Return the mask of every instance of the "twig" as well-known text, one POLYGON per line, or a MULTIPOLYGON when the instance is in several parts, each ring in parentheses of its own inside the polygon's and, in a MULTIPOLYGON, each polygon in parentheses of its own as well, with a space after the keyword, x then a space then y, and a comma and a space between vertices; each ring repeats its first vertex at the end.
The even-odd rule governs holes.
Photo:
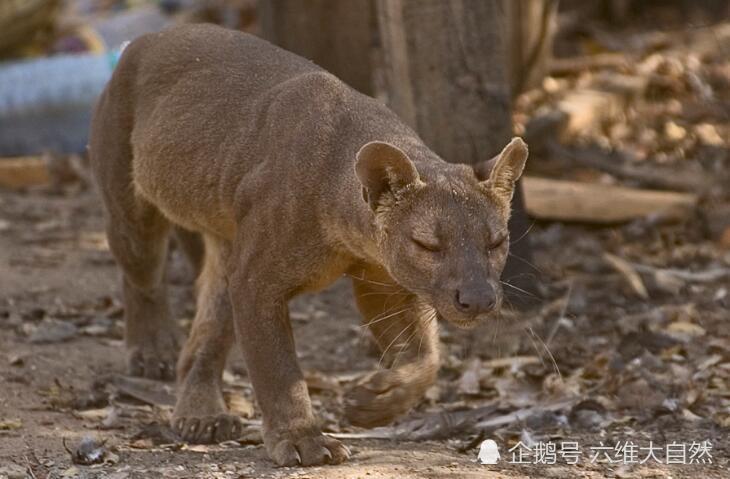
POLYGON ((546 411, 556 411, 570 407, 577 403, 581 398, 577 397, 566 400, 521 409, 510 413, 489 418, 483 417, 497 410, 496 402, 479 408, 463 411, 447 411, 431 414, 409 421, 397 426, 378 427, 368 431, 352 433, 329 433, 332 437, 351 440, 366 439, 393 439, 413 441, 440 440, 451 438, 458 434, 462 434, 491 429, 515 422, 522 421, 539 412, 546 411))
POLYGON ((538 412, 549 411, 558 411, 573 406, 580 398, 572 398, 572 399, 528 408, 524 408, 510 413, 485 420, 477 423, 474 427, 476 429, 488 429, 497 428, 504 425, 525 420, 538 412))
POLYGON ((730 277, 730 268, 715 268, 702 271, 696 272, 674 268, 657 268, 652 266, 635 263, 629 263, 633 269, 640 272, 654 274, 660 273, 669 275, 681 280, 689 282, 704 283, 712 283, 730 277))

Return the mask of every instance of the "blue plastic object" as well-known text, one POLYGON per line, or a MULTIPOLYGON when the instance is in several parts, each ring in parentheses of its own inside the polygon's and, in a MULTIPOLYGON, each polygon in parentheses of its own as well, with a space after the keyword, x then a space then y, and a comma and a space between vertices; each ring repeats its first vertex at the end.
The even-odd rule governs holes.
POLYGON ((0 64, 0 156, 10 156, 36 154, 46 151, 69 153, 83 152, 86 148, 90 118, 94 103, 106 84, 120 55, 119 50, 101 55, 86 54, 80 55, 63 55, 47 58, 0 64))

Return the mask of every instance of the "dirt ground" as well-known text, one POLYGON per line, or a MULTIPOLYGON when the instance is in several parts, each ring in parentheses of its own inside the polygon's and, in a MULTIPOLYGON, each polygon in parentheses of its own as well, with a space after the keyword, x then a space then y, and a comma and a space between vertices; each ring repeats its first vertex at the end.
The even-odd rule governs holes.
MULTIPOLYGON (((652 215, 624 223, 596 225, 535 221, 530 231, 541 281, 541 297, 535 309, 520 313, 507 309, 501 318, 468 333, 442 325, 443 365, 438 381, 418 407, 392 427, 369 431, 351 427, 343 416, 343 391, 361 374, 378 367, 379 357, 360 324, 346 277, 321 294, 297 298, 291 308, 298 350, 316 411, 326 432, 342 437, 352 451, 351 461, 339 466, 311 468, 275 468, 267 459, 258 434, 260 418, 240 355, 232 357, 224 378, 228 406, 246 418, 249 429, 241 440, 208 447, 182 444, 167 427, 175 385, 124 377, 123 324, 117 270, 106 244, 101 203, 80 167, 70 168, 65 159, 48 159, 55 172, 51 185, 15 190, 0 188, 0 477, 217 478, 456 478, 507 477, 730 478, 730 174, 730 23, 698 28, 631 27, 619 30, 575 23, 557 41, 558 54, 584 62, 563 62, 542 85, 516 99, 515 128, 531 142, 529 175, 697 193, 698 206, 681 218, 652 215), (575 131, 549 122, 557 105, 569 104, 573 91, 599 90, 609 106, 577 119, 585 127, 575 131), (501 462, 491 465, 478 464, 479 444, 492 438, 500 448, 501 462), (581 450, 579 463, 571 466, 559 450, 552 462, 545 445, 563 446, 574 441, 581 450), (515 464, 515 453, 530 448, 527 464, 515 464), (656 458, 647 457, 651 446, 657 447, 656 458)), ((172 248, 168 271, 176 319, 186 328, 194 315, 193 275, 180 253, 172 248)))
MULTIPOLYGON (((638 443, 687 443, 711 440, 713 464, 670 465, 653 463, 631 466, 620 464, 478 465, 473 432, 455 433, 449 440, 420 442, 348 439, 354 457, 346 465, 311 469, 276 469, 267 461, 261 445, 186 446, 166 436, 164 425, 171 408, 162 400, 135 401, 116 388, 115 375, 123 375, 122 327, 116 268, 104 242, 102 213, 93 190, 70 188, 60 192, 47 189, 0 193, 0 217, 4 228, 0 240, 0 379, 0 474, 21 478, 29 467, 37 477, 482 477, 696 477, 727 477, 730 451, 726 384, 730 362, 727 284, 692 285, 673 297, 652 288, 652 301, 635 301, 621 276, 600 263, 601 251, 618 241, 622 248, 644 246, 659 230, 624 239, 632 228, 592 229, 559 225, 535 225, 532 232, 539 252, 536 263, 552 278, 548 290, 558 301, 568 293, 568 304, 542 308, 530 318, 544 324, 536 329, 541 337, 561 323, 548 349, 540 348, 521 327, 510 327, 507 320, 470 333, 443 329, 446 363, 438 384, 417 412, 455 410, 495 403, 505 412, 543 403, 552 397, 582 396, 582 403, 502 427, 485 435, 511 447, 517 438, 577 440, 584 448, 633 439, 638 443), (64 447, 74 448, 86 435, 107 441, 108 463, 92 466, 74 465, 64 447), (474 358, 482 365, 503 357, 508 367, 481 370, 478 390, 467 393, 465 371, 473 370, 474 358), (565 278, 573 286, 561 285, 558 276, 565 278), (524 357, 538 360, 518 363, 524 357), (556 358, 553 366, 547 350, 556 358)), ((308 374, 314 403, 329 432, 355 432, 343 422, 340 394, 347 381, 377 364, 351 303, 346 279, 322 294, 298 299, 291 310, 302 363, 308 374)), ((173 251, 170 270, 176 315, 183 325, 190 322, 193 305, 187 264, 173 251)), ((226 376, 227 390, 252 401, 243 364, 234 359, 226 376)), ((701 240, 683 247, 716 252, 714 243, 701 240)), ((684 225, 671 234, 696 236, 684 225)), ((727 269, 730 255, 720 256, 727 269)))
MULTIPOLYGON (((714 465, 649 465, 632 468, 587 464, 576 466, 477 465, 475 445, 468 449, 471 433, 444 441, 350 440, 353 460, 342 466, 311 469, 276 469, 267 461, 261 445, 183 446, 157 437, 170 407, 135 401, 115 390, 112 375, 124 374, 117 272, 104 242, 102 215, 94 191, 54 192, 46 189, 19 193, 1 192, 0 215, 5 224, 0 240, 0 327, 0 376, 2 383, 0 398, 0 475, 31 468, 37 477, 483 477, 489 472, 495 477, 603 477, 612 473, 620 477, 727 477, 730 442, 719 418, 728 415, 699 405, 691 415, 681 405, 676 411, 648 411, 666 398, 643 398, 654 391, 641 381, 632 383, 637 395, 621 399, 640 414, 600 421, 609 425, 591 432, 579 425, 566 427, 554 418, 542 418, 533 425, 514 424, 494 434, 503 440, 519 434, 577 439, 587 446, 600 440, 636 438, 683 442, 711 440, 714 465), (86 435, 105 440, 113 456, 108 464, 90 466, 73 465, 63 443, 72 448, 86 435), (58 328, 58 322, 73 325, 70 329, 58 328)), ((594 273, 582 299, 575 293, 575 316, 567 330, 558 332, 550 349, 564 378, 592 368, 602 368, 606 361, 634 357, 632 362, 616 367, 629 368, 655 353, 666 357, 666 347, 673 348, 667 360, 684 369, 708 351, 723 356, 706 369, 722 367, 727 375, 728 343, 727 303, 711 299, 718 294, 711 288, 694 296, 696 310, 687 313, 682 298, 662 298, 660 307, 671 315, 691 314, 706 332, 701 337, 677 343, 659 333, 645 332, 646 337, 615 337, 616 323, 650 321, 638 317, 648 306, 627 301, 618 277, 605 271, 594 273), (611 289, 611 300, 595 309, 590 295, 611 289), (591 315, 579 313, 580 308, 594 311, 591 315)), ((298 299, 292 309, 302 365, 312 378, 313 399, 329 431, 353 431, 342 423, 339 383, 376 365, 353 308, 346 280, 320 295, 298 299)), ((455 409, 487 403, 495 391, 466 395, 459 392, 464 359, 545 355, 514 331, 494 332, 495 324, 469 334, 443 329, 448 362, 436 389, 420 410, 455 409)), ((535 226, 541 255, 565 267, 568 257, 590 244, 594 248, 617 231, 535 226), (551 240, 561 234, 563 241, 551 240)), ((185 262, 173 253, 170 271, 177 316, 184 325, 194 312, 185 262)), ((507 410, 542 395, 525 374, 502 372, 499 379, 516 380, 515 384, 496 386, 507 410)), ((241 362, 232 361, 227 381, 230 389, 251 400, 251 393, 241 362)), ((552 366, 533 362, 535 377, 549 377, 552 366)), ((609 387, 604 384, 587 397, 600 398, 609 387)), ((594 405, 584 410, 608 415, 604 407, 594 405)), ((692 368, 692 381, 702 382, 701 372, 692 368)), ((709 395, 701 400, 711 404, 718 399, 709 395)), ((589 255, 581 267, 591 269, 589 255)), ((682 389, 674 377, 668 382, 682 389)))

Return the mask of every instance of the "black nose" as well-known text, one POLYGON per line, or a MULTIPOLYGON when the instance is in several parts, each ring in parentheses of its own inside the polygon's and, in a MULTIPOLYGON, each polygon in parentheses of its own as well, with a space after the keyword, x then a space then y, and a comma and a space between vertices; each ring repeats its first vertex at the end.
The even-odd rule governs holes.
POLYGON ((485 287, 479 288, 467 288, 455 290, 455 304, 458 310, 465 313, 476 314, 484 313, 492 311, 495 307, 497 302, 497 298, 495 290, 490 284, 485 287))

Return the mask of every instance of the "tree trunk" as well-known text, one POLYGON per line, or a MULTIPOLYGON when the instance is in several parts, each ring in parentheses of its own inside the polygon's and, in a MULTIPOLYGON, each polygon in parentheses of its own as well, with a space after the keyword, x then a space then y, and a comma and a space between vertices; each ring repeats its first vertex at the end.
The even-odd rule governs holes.
POLYGON ((286 49, 311 60, 323 68, 334 74, 354 88, 363 93, 373 96, 372 66, 373 50, 374 16, 372 0, 259 0, 258 11, 264 38, 286 49))
MULTIPOLYGON (((495 156, 512 136, 510 72, 508 29, 508 13, 503 0, 378 0, 377 15, 383 49, 386 86, 390 107, 417 131, 427 145, 447 161, 472 164, 495 156)), ((513 205, 513 216, 510 223, 511 253, 503 278, 532 295, 536 289, 535 272, 531 265, 529 241, 525 236, 529 224, 524 212, 521 185, 518 185, 513 205)), ((505 290, 512 303, 529 303, 529 297, 508 286, 505 290)))
POLYGON ((546 75, 552 54, 554 35, 557 25, 558 0, 506 0, 510 29, 510 83, 512 87, 513 97, 528 89, 538 86, 546 75))

